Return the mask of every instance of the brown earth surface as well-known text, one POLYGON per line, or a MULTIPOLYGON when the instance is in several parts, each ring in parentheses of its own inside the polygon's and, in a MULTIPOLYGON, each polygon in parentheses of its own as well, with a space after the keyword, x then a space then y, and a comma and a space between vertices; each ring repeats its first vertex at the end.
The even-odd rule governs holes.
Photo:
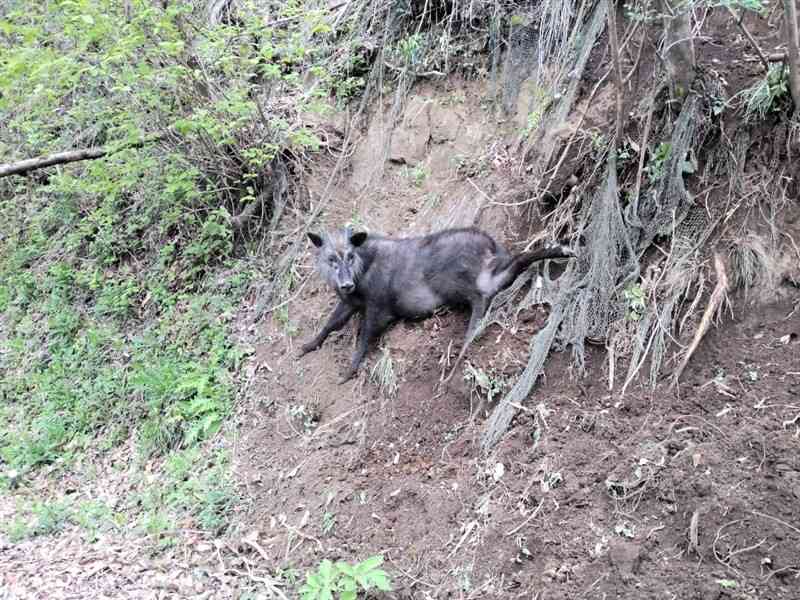
MULTIPOLYGON (((236 467, 251 503, 245 518, 276 567, 312 567, 323 558, 357 560, 382 552, 397 583, 397 597, 670 598, 800 598, 800 294, 796 288, 784 286, 773 303, 761 305, 737 295, 723 323, 706 336, 684 372, 677 392, 666 381, 653 390, 635 383, 621 396, 621 380, 609 391, 606 350, 593 347, 583 380, 570 371, 569 353, 552 354, 544 376, 507 434, 489 457, 481 456, 480 439, 490 405, 483 390, 462 379, 441 393, 437 386, 449 344, 459 349, 468 317, 456 311, 418 323, 398 323, 372 348, 356 382, 338 384, 353 351, 354 324, 333 335, 320 350, 297 360, 298 345, 314 336, 334 304, 332 294, 313 279, 289 308, 289 321, 273 319, 264 325, 256 349, 252 398, 241 415, 236 467), (380 385, 388 355, 396 378, 396 391, 380 385)), ((333 226, 351 218, 350 206, 374 229, 394 234, 432 230, 455 214, 457 224, 468 223, 474 210, 452 208, 469 189, 443 162, 418 186, 408 177, 407 166, 391 166, 367 195, 344 186, 332 203, 327 222, 333 226), (434 189, 446 196, 423 220, 419 208, 434 189)), ((489 327, 468 354, 468 361, 501 389, 525 366, 528 342, 546 319, 546 306, 529 311, 512 328, 489 327)), ((447 149, 410 151, 430 141, 429 122, 404 123, 391 151, 411 164, 432 165, 447 149)), ((484 212, 481 224, 509 244, 515 232, 514 214, 493 206, 484 212)), ((503 163, 489 156, 491 167, 471 179, 470 188, 501 189, 503 163)), ((456 125, 452 140, 474 156, 485 141, 456 125)), ((452 111, 489 118, 468 97, 452 111)), ((442 95, 426 100, 422 91, 408 105, 429 106, 442 95)), ((466 114, 447 122, 464 123, 466 114)))

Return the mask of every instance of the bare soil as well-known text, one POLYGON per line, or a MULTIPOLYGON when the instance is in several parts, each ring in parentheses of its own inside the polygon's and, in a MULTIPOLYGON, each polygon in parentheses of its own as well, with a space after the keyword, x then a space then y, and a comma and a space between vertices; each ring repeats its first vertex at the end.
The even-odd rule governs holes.
MULTIPOLYGON (((800 584, 800 337, 800 293, 750 312, 709 333, 686 371, 678 394, 665 386, 615 395, 601 378, 576 380, 569 376, 567 355, 555 355, 548 364, 546 382, 536 389, 525 411, 490 458, 480 457, 478 441, 485 412, 475 411, 475 397, 463 386, 435 398, 439 358, 451 337, 461 335, 465 318, 456 314, 394 329, 384 339, 400 374, 396 397, 386 397, 366 375, 379 356, 374 351, 359 383, 339 385, 335 382, 349 356, 351 337, 345 334, 298 363, 281 342, 261 348, 260 361, 271 368, 262 384, 265 404, 245 415, 238 464, 253 503, 248 519, 270 543, 264 547, 279 566, 313 565, 323 557, 361 558, 380 552, 387 554, 404 596, 438 596, 443 592, 478 597, 543 594, 553 598, 589 596, 707 598, 727 597, 796 598, 800 584), (308 406, 316 421, 306 429, 286 411, 290 405, 308 406), (288 527, 303 528, 292 542, 288 527)), ((489 330, 469 359, 478 366, 502 377, 503 366, 512 371, 531 331, 522 329, 515 335, 489 330)), ((603 373, 604 352, 595 351, 589 369, 603 373)))
MULTIPOLYGON (((706 336, 682 377, 680 388, 631 386, 624 396, 609 388, 606 350, 594 348, 588 364, 589 378, 577 378, 570 370, 568 353, 551 355, 545 377, 492 455, 481 456, 479 441, 490 405, 481 390, 461 379, 444 391, 437 387, 449 345, 459 349, 468 317, 455 311, 418 323, 398 324, 373 348, 356 382, 338 384, 353 351, 354 326, 332 336, 323 348, 298 361, 295 350, 318 330, 333 305, 332 294, 312 280, 290 308, 290 323, 273 319, 263 324, 254 360, 254 392, 240 416, 236 467, 251 503, 244 518, 276 568, 311 568, 323 558, 357 560, 382 552, 396 583, 395 597, 670 598, 798 598, 800 591, 800 292, 791 286, 783 287, 773 303, 757 305, 744 296, 733 298, 733 313, 706 336), (381 386, 378 361, 388 353, 397 379, 396 393, 381 386)), ((430 147, 430 120, 405 120, 390 152, 408 164, 388 166, 380 181, 361 193, 344 185, 327 216, 332 227, 352 216, 335 208, 354 206, 373 229, 395 233, 426 231, 453 215, 467 223, 475 211, 455 209, 464 194, 513 186, 513 174, 503 170, 502 148, 456 125, 449 141, 475 157, 481 146, 492 148, 486 169, 474 174, 466 188, 454 165, 443 162, 444 149, 430 147), (408 177, 408 165, 435 165, 421 184, 408 177), (443 202, 419 219, 426 193, 441 192, 443 202)), ((547 306, 531 310, 513 329, 489 328, 468 354, 468 361, 501 387, 523 369, 529 339, 545 323, 547 306)), ((517 230, 513 213, 494 207, 484 213, 482 225, 510 245, 517 230)), ((489 120, 476 101, 477 91, 449 109, 448 123, 489 120)), ((408 103, 422 114, 442 98, 441 92, 422 91, 408 103)), ((380 148, 380 136, 371 131, 364 137, 374 145, 361 152, 365 161, 380 148)))

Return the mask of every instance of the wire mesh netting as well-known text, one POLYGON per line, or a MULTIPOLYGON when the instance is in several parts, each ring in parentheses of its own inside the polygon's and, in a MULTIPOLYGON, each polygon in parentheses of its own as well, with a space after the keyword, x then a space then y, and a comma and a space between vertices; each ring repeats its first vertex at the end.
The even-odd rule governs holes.
MULTIPOLYGON (((686 177, 699 170, 696 152, 704 145, 710 128, 705 96, 693 92, 687 96, 675 121, 665 118, 655 136, 660 142, 656 159, 651 158, 648 184, 642 193, 621 203, 616 155, 608 155, 605 175, 594 193, 571 198, 572 210, 578 214, 572 238, 583 240, 578 258, 557 281, 540 277, 521 301, 518 293, 531 278, 522 279, 495 300, 482 326, 497 321, 507 305, 523 307, 538 301, 552 305, 546 326, 531 340, 527 365, 519 379, 489 417, 481 444, 486 453, 501 439, 519 408, 529 396, 543 370, 545 359, 552 349, 571 348, 572 366, 580 376, 585 373, 586 342, 593 340, 609 347, 612 361, 624 357, 629 361, 622 388, 623 393, 645 365, 649 365, 649 383, 655 386, 668 361, 670 344, 676 342, 677 329, 683 337, 692 336, 701 298, 707 282, 707 261, 701 252, 728 211, 733 186, 726 201, 713 206, 699 204, 687 187, 686 177), (652 257, 647 254, 656 243, 669 246, 652 257)), ((561 25, 560 33, 548 37, 561 47, 547 55, 532 52, 528 58, 542 73, 566 73, 568 77, 538 78, 559 101, 550 108, 530 147, 536 147, 537 176, 549 169, 558 143, 552 134, 572 110, 577 87, 591 51, 604 27, 606 2, 595 4, 572 4, 574 11, 539 6, 550 14, 551 23, 561 25), (574 15, 571 20, 564 20, 564 14, 574 15)), ((703 181, 722 169, 741 170, 748 142, 737 138, 733 144, 720 144, 726 151, 704 165, 703 181)), ((520 44, 537 49, 548 45, 522 36, 520 44)), ((516 78, 510 77, 511 91, 519 77, 532 76, 525 70, 516 78)), ((506 66, 516 65, 513 46, 506 66)), ((609 373, 609 386, 614 386, 612 366, 609 373)))

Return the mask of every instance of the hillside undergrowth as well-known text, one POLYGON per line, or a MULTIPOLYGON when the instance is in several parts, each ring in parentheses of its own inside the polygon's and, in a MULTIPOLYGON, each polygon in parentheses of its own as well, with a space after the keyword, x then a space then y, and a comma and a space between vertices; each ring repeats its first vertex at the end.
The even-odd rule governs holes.
POLYGON ((232 342, 229 325, 239 302, 255 289, 262 291, 261 306, 283 297, 297 284, 292 257, 276 259, 294 241, 284 237, 282 218, 305 207, 300 181, 312 155, 336 142, 322 124, 326 116, 355 98, 364 103, 396 85, 401 97, 415 79, 461 68, 475 75, 498 24, 512 14, 495 12, 491 24, 481 23, 491 7, 376 8, 366 1, 333 7, 321 2, 245 2, 209 12, 205 4, 66 0, 44 4, 7 2, 0 16, 0 151, 9 162, 75 149, 101 149, 102 158, 0 178, 0 335, 3 340, 0 412, 9 425, 0 434, 0 457, 10 486, 46 467, 63 474, 78 470, 82 457, 129 445, 138 464, 191 450, 214 438, 232 413, 236 375, 244 352, 232 342))

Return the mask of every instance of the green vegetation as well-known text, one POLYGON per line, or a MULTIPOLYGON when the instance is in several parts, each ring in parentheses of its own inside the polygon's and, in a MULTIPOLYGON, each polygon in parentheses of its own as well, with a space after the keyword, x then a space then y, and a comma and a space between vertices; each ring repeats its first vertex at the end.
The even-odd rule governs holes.
MULTIPOLYGON (((244 353, 230 339, 230 318, 253 273, 236 259, 236 241, 248 241, 240 222, 243 211, 272 184, 268 174, 321 143, 313 131, 294 118, 296 111, 323 111, 319 96, 335 93, 331 85, 309 95, 294 70, 307 63, 303 42, 316 33, 267 29, 255 15, 236 24, 198 27, 201 14, 185 4, 162 7, 150 2, 66 1, 50 3, 11 2, 0 21, 0 154, 19 159, 75 148, 103 146, 109 153, 104 158, 0 180, 0 414, 7 425, 0 432, 0 463, 30 479, 42 465, 70 472, 86 453, 107 452, 132 439, 134 466, 160 456, 168 476, 141 484, 141 529, 157 537, 172 529, 176 514, 191 513, 198 527, 218 534, 236 498, 227 479, 227 459, 219 453, 204 457, 203 442, 218 434, 233 408, 233 379, 244 353), (293 103, 269 108, 258 93, 267 82, 293 103)), ((23 507, 7 529, 13 539, 56 532, 68 521, 93 530, 93 512, 44 500, 23 507)))
POLYGON ((768 114, 780 111, 784 106, 784 101, 789 98, 789 83, 788 72, 784 64, 776 64, 771 66, 765 76, 751 87, 740 92, 743 98, 745 119, 750 122, 757 122, 765 119, 768 114))
MULTIPOLYGON (((275 281, 268 300, 287 294, 297 283, 293 261, 275 257, 294 240, 283 238, 281 218, 296 198, 292 173, 304 169, 309 158, 326 145, 319 118, 352 99, 388 89, 383 85, 430 69, 451 70, 473 30, 448 18, 409 14, 397 18, 390 7, 365 11, 366 1, 342 9, 320 2, 240 2, 229 12, 211 15, 206 3, 158 3, 145 0, 61 0, 45 3, 9 0, 0 14, 0 155, 10 163, 72 150, 99 150, 94 158, 0 178, 0 416, 7 425, 0 432, 0 478, 9 470, 22 485, 43 473, 79 475, 91 490, 92 476, 78 471, 84 457, 105 457, 124 448, 138 496, 126 518, 161 544, 168 543, 177 519, 190 514, 197 528, 220 533, 237 498, 227 477, 228 459, 210 446, 224 447, 225 423, 233 413, 235 381, 244 353, 231 340, 232 314, 254 279, 275 281), (389 66, 378 87, 369 88, 373 65, 389 66), (256 273, 246 257, 255 250, 269 256, 256 273)), ((117 522, 117 516, 94 519, 73 507, 41 524, 29 503, 10 526, 16 539, 58 531, 57 523, 74 523, 91 532, 94 520, 117 522)), ((289 336, 298 331, 287 306, 273 313, 289 336)), ((304 433, 314 428, 316 415, 296 410, 295 417, 304 433)), ((421 187, 429 173, 422 165, 408 174, 421 187)), ((391 371, 384 372, 385 386, 392 387, 391 371)))
POLYGON ((670 143, 661 141, 655 149, 650 157, 647 165, 645 166, 644 171, 647 175, 651 184, 654 185, 663 178, 664 174, 665 165, 670 156, 672 148, 670 143))
POLYGON ((70 506, 65 502, 36 502, 29 507, 28 514, 28 520, 18 515, 3 527, 12 542, 39 535, 47 535, 60 531, 70 519, 70 506))
POLYGON ((492 403, 493 400, 504 392, 508 387, 508 383, 502 378, 492 373, 488 373, 482 369, 477 368, 467 361, 464 366, 464 378, 470 387, 471 391, 481 396, 485 396, 488 403, 492 403))
POLYGON ((422 187, 430 174, 428 168, 423 164, 419 164, 413 167, 404 167, 403 172, 404 176, 408 178, 418 187, 422 187))
POLYGON ((90 500, 79 502, 66 499, 49 499, 47 500, 35 500, 28 503, 19 503, 16 515, 10 520, 2 524, 1 530, 14 542, 37 536, 56 534, 65 528, 70 523, 78 526, 85 532, 85 536, 92 542, 100 531, 118 529, 125 521, 124 515, 115 512, 101 500, 90 500))
POLYGON ((339 561, 335 564, 328 560, 322 560, 316 571, 307 573, 306 582, 300 590, 301 598, 305 600, 321 600, 337 598, 341 600, 355 600, 359 590, 368 591, 373 588, 383 591, 391 591, 391 582, 386 572, 378 568, 383 562, 383 556, 374 556, 354 565, 339 561))
POLYGON ((646 309, 646 301, 644 291, 639 283, 632 283, 622 290, 623 299, 627 307, 626 318, 629 321, 639 321, 644 314, 646 309))

